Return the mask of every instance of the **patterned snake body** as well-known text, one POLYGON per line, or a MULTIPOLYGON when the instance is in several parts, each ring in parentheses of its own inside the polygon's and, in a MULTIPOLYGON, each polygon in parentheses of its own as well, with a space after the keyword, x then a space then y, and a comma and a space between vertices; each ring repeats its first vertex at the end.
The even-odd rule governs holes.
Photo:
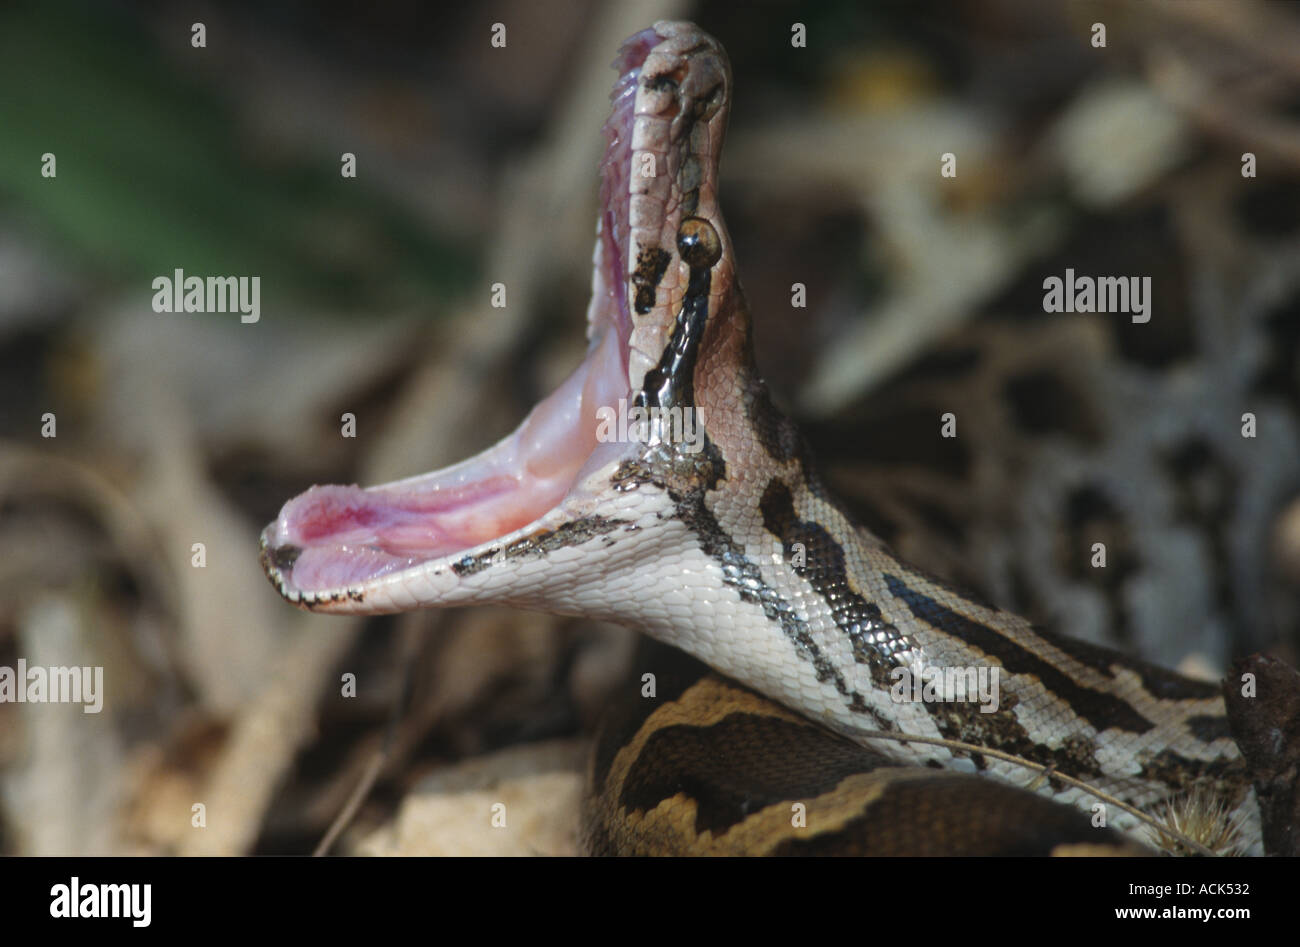
MULTIPOLYGON (((330 613, 370 613, 491 602, 620 622, 687 652, 729 679, 666 671, 660 694, 607 733, 594 762, 589 838, 594 851, 900 852, 1045 852, 1131 844, 1095 827, 1098 792, 1147 810, 1197 789, 1214 794, 1238 822, 1245 849, 1258 850, 1259 815, 1216 688, 1101 648, 1042 632, 899 561, 827 493, 796 427, 773 407, 753 364, 749 314, 717 200, 717 169, 731 96, 730 68, 720 45, 691 24, 661 23, 627 41, 621 52, 603 178, 586 361, 507 438, 477 457, 445 470, 374 488, 316 487, 288 503, 263 535, 263 566, 282 596, 300 607, 330 613), (631 437, 611 416, 662 419, 631 437)), ((1111 808, 1109 824, 1130 829, 1133 820, 1111 808)))

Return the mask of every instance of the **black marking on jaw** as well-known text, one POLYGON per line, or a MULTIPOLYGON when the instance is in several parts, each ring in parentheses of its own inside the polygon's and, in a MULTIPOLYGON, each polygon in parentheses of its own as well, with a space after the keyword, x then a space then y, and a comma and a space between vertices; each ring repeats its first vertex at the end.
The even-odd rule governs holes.
POLYGON ((707 320, 711 275, 709 270, 691 269, 686 297, 677 316, 672 336, 662 355, 658 365, 646 373, 643 384, 634 401, 635 406, 649 408, 694 407, 694 374, 699 345, 707 320))
POLYGON ((503 546, 494 546, 476 555, 466 555, 450 564, 450 569, 458 576, 463 577, 473 575, 505 560, 539 557, 559 548, 581 544, 591 539, 611 532, 628 521, 620 519, 594 515, 562 523, 554 529, 545 530, 523 537, 503 546))
POLYGON ((686 218, 679 227, 678 247, 681 257, 690 267, 688 287, 675 321, 673 332, 657 366, 646 373, 641 390, 637 393, 634 403, 637 407, 663 409, 693 407, 695 402, 694 376, 699 347, 708 319, 711 282, 711 268, 720 257, 721 249, 718 236, 711 224, 698 218, 686 218))
POLYGON ((795 544, 803 544, 805 564, 792 567, 825 601, 837 625, 851 643, 855 662, 869 665, 873 681, 887 689, 894 684, 889 672, 898 665, 895 654, 912 650, 916 646, 883 616, 878 606, 852 589, 849 582, 844 550, 825 528, 816 523, 800 520, 795 512, 791 490, 780 478, 769 481, 760 502, 764 528, 781 541, 786 561, 791 561, 795 544))
POLYGON ((654 306, 657 288, 671 260, 671 255, 659 247, 643 248, 639 250, 636 266, 631 278, 634 289, 634 309, 639 314, 649 313, 654 306))
POLYGON ((1064 672, 1028 651, 1009 637, 950 609, 916 589, 911 588, 895 575, 882 574, 890 594, 904 603, 916 618, 998 660, 1009 673, 1035 676, 1050 691, 1060 696, 1078 716, 1086 720, 1099 732, 1112 728, 1142 734, 1155 728, 1155 724, 1145 718, 1125 701, 1115 696, 1080 685, 1064 672))

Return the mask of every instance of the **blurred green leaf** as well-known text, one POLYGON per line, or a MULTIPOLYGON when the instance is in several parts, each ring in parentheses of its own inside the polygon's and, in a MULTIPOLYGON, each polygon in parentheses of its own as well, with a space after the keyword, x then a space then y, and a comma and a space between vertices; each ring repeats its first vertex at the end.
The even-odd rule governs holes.
POLYGON ((136 22, 99 7, 59 2, 0 8, 0 190, 0 200, 47 231, 100 278, 144 281, 182 267, 188 275, 256 275, 262 277, 263 307, 293 299, 302 307, 323 303, 332 309, 360 307, 372 312, 462 292, 472 277, 475 256, 457 243, 433 234, 389 199, 338 173, 338 154, 253 155, 244 144, 236 117, 210 92, 174 69, 136 22), (41 177, 41 156, 48 151, 57 157, 57 178, 41 177))

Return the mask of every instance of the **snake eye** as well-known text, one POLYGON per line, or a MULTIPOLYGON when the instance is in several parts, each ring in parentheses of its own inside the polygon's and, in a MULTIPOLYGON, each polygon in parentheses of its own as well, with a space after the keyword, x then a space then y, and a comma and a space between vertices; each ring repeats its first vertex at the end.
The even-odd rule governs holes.
POLYGON ((708 221, 698 217, 687 217, 680 224, 677 235, 677 245, 682 258, 692 269, 712 267, 721 257, 721 242, 716 230, 708 221))

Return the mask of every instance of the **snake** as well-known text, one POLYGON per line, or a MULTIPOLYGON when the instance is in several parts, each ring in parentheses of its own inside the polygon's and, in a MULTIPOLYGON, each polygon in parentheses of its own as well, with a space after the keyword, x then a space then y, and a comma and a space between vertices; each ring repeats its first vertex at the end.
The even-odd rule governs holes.
POLYGON ((592 751, 582 833, 586 849, 596 854, 1079 854, 1144 852, 1159 841, 1150 816, 1204 799, 1240 852, 1259 852, 1259 806, 1217 687, 1110 649, 1050 632, 900 560, 830 492, 797 425, 776 407, 755 365, 750 314, 718 198, 719 164, 733 91, 731 66, 721 44, 692 23, 660 22, 628 39, 619 50, 601 179, 585 360, 510 435, 476 456, 444 469, 377 486, 317 485, 287 502, 261 535, 260 563, 287 602, 317 613, 362 615, 490 603, 613 622, 635 628, 662 646, 643 659, 636 701, 611 713, 592 751))

